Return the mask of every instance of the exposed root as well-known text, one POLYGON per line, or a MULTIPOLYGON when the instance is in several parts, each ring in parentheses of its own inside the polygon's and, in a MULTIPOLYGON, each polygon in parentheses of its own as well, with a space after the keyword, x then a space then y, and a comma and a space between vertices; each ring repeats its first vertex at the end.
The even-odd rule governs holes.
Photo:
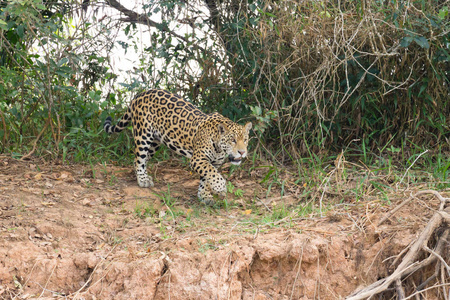
POLYGON ((427 194, 432 194, 438 198, 441 203, 439 208, 432 217, 417 239, 411 246, 399 265, 392 274, 347 297, 348 300, 366 299, 383 292, 390 288, 394 288, 397 293, 397 299, 410 299, 414 295, 423 292, 428 284, 436 280, 441 281, 435 284, 435 288, 442 287, 442 292, 447 299, 447 288, 450 283, 446 282, 450 279, 450 268, 444 258, 448 258, 448 240, 450 233, 450 206, 446 207, 450 199, 442 197, 438 192, 431 190, 421 191, 410 197, 402 203, 380 220, 379 225, 384 222, 408 202, 420 195, 427 194), (435 273, 429 277, 417 287, 415 292, 411 295, 407 296, 402 281, 408 276, 419 270, 429 266, 435 263, 435 273), (428 243, 433 236, 436 240, 434 249, 429 248, 428 243), (425 257, 424 259, 420 260, 421 257, 425 257))

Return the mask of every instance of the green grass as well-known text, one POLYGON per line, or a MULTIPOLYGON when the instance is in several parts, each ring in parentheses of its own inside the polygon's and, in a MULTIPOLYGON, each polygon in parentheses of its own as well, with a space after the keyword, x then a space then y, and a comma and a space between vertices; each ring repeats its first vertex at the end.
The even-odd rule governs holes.
POLYGON ((173 207, 177 200, 178 199, 174 198, 171 194, 171 190, 170 185, 169 183, 167 186, 167 191, 164 191, 160 193, 154 193, 157 197, 161 199, 161 200, 169 209, 173 207))
POLYGON ((139 218, 144 219, 154 217, 158 215, 157 213, 158 213, 151 202, 136 202, 136 204, 134 210, 135 216, 139 218))

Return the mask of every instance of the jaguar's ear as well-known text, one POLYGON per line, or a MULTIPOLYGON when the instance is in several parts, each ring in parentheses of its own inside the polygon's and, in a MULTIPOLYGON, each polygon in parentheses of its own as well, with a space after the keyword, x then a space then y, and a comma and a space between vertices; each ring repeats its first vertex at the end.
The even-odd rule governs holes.
POLYGON ((227 132, 228 132, 228 128, 225 124, 219 123, 217 127, 219 132, 219 134, 223 135, 224 134, 227 132))
POLYGON ((252 127, 252 123, 251 122, 247 122, 249 123, 246 123, 244 127, 247 132, 248 134, 249 132, 252 127))

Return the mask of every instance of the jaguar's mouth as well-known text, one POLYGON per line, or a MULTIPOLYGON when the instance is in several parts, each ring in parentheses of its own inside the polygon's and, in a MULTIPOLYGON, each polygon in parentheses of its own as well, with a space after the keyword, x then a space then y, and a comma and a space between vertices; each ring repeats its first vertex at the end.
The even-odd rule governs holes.
POLYGON ((239 165, 241 163, 242 159, 241 157, 237 158, 231 155, 228 156, 230 157, 228 157, 231 163, 235 165, 239 165))

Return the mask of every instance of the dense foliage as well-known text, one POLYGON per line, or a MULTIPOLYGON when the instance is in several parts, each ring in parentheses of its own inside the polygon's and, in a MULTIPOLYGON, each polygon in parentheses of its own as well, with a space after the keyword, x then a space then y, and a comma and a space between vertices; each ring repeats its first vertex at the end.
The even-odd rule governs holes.
POLYGON ((412 1, 220 1, 208 0, 187 2, 179 0, 151 1, 132 10, 113 0, 104 3, 93 1, 69 1, 14 0, 0 3, 0 150, 21 155, 35 149, 41 154, 82 159, 107 152, 122 157, 131 141, 123 134, 116 143, 106 143, 100 123, 111 110, 119 116, 131 95, 145 88, 160 87, 175 91, 189 98, 205 111, 218 111, 234 120, 253 119, 258 140, 278 158, 294 159, 312 151, 317 152, 324 149, 338 152, 349 149, 380 154, 386 148, 448 148, 450 83, 450 19, 446 2, 434 0, 412 1), (128 56, 134 51, 138 51, 138 62, 127 75, 115 74, 111 64, 114 47, 122 49, 128 56))

